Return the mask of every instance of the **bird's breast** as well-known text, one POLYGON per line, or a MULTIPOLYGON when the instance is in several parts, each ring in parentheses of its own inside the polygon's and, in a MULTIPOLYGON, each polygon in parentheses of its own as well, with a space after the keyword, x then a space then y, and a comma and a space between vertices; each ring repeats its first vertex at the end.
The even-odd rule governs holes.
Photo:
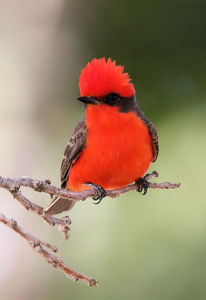
POLYGON ((102 186, 106 189, 118 188, 128 184, 140 177, 145 173, 152 159, 152 143, 150 135, 146 126, 140 118, 133 112, 124 113, 120 112, 117 107, 112 107, 102 104, 100 105, 88 105, 86 112, 86 124, 88 129, 88 133, 86 145, 84 149, 70 171, 68 184, 71 189, 80 190, 83 182, 90 182, 98 184, 102 186))

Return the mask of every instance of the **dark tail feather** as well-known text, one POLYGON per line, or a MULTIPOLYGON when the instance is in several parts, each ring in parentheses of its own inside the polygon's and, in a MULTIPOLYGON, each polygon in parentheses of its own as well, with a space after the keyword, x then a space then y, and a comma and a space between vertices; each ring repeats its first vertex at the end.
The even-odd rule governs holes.
POLYGON ((55 197, 53 201, 51 203, 45 210, 45 212, 51 215, 53 215, 61 213, 61 212, 70 210, 74 205, 76 201, 71 200, 64 198, 55 197))

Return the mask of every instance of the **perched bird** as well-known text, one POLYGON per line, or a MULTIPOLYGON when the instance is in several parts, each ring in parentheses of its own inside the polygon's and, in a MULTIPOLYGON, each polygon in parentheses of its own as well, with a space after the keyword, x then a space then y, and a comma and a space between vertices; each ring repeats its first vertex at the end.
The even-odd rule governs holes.
MULTIPOLYGON (((128 73, 124 73, 124 67, 117 65, 115 61, 103 58, 97 59, 95 58, 82 69, 79 80, 79 85, 81 97, 76 98, 85 104, 86 114, 85 118, 78 123, 68 144, 67 144, 61 166, 61 187, 73 191, 81 191, 92 187, 97 190, 99 202, 105 195, 105 190, 119 188, 123 187, 137 180, 140 184, 140 190, 147 190, 147 182, 142 178, 151 163, 155 161, 158 155, 158 140, 157 133, 153 124, 148 120, 140 109, 135 97, 135 88, 131 82, 128 73)), ((64 198, 56 197, 46 210, 46 212, 53 215, 72 208, 75 202, 64 198)))

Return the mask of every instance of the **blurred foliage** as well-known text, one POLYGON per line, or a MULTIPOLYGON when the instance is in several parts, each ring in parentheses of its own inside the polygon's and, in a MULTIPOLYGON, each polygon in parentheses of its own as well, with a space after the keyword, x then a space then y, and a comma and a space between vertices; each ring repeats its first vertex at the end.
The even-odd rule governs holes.
MULTIPOLYGON (((206 2, 198 0, 162 1, 83 1, 45 0, 41 3, 23 1, 19 4, 11 1, 4 1, 0 13, 0 28, 1 78, 2 82, 0 108, 1 128, 0 169, 4 176, 16 176, 27 175, 40 178, 51 178, 53 183, 59 184, 59 169, 62 153, 76 123, 84 113, 83 107, 74 99, 79 95, 78 78, 81 68, 94 57, 112 57, 128 71, 135 85, 139 103, 144 112, 156 124, 160 142, 160 156, 150 170, 157 170, 160 174, 160 181, 182 182, 181 189, 173 191, 162 191, 150 190, 145 197, 132 192, 117 199, 106 199, 98 206, 92 205, 92 201, 88 200, 75 206, 69 215, 73 221, 70 240, 65 242, 55 228, 49 228, 36 217, 23 211, 21 207, 4 193, 0 195, 2 212, 20 221, 20 225, 40 237, 60 246, 59 254, 71 267, 101 280, 98 288, 91 288, 71 281, 49 266, 8 229, 0 227, 1 244, 0 251, 0 300, 52 299, 91 299, 192 300, 202 300, 206 298, 206 225, 205 176, 204 172, 206 143, 205 133, 206 129, 206 20, 205 16, 206 2)), ((50 199, 32 194, 31 199, 46 205, 50 199)))
MULTIPOLYGON (((96 57, 100 57, 104 56, 116 59, 118 63, 125 65, 127 70, 136 86, 137 96, 145 111, 158 119, 176 111, 177 107, 182 107, 195 104, 197 100, 204 102, 204 98, 206 81, 206 21, 205 16, 206 2, 201 0, 195 1, 165 1, 161 0, 157 1, 110 1, 106 0, 104 1, 89 1, 85 8, 82 1, 75 1, 74 19, 72 25, 73 30, 77 31, 82 37, 87 47, 91 50, 86 61, 96 57)), ((65 26, 68 22, 66 10, 63 20, 65 26)))

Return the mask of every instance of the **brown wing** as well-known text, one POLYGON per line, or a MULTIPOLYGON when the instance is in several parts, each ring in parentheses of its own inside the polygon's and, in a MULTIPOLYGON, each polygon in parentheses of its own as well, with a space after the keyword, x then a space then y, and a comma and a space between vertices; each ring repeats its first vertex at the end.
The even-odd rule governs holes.
MULTIPOLYGON (((60 171, 61 183, 61 187, 64 188, 66 187, 66 184, 69 174, 71 168, 74 163, 78 158, 81 152, 85 146, 87 137, 87 128, 85 122, 83 118, 77 125, 68 144, 67 144, 62 162, 60 171)), ((51 215, 57 214, 71 209, 74 205, 75 201, 63 198, 56 196, 51 203, 45 210, 45 212, 51 215)))
POLYGON ((68 178, 69 172, 73 164, 77 159, 85 146, 87 137, 87 129, 85 121, 85 119, 82 119, 77 125, 73 133, 69 142, 66 147, 63 158, 60 171, 61 187, 64 188, 66 187, 66 182, 68 178))
POLYGON ((144 114, 141 110, 137 103, 136 106, 136 112, 137 114, 140 118, 145 124, 147 127, 152 139, 153 158, 152 162, 155 162, 158 156, 159 151, 158 138, 157 132, 154 125, 153 124, 144 114))
POLYGON ((155 162, 158 156, 159 150, 158 137, 157 132, 155 128, 155 127, 152 122, 149 121, 147 124, 148 129, 152 139, 152 144, 153 154, 153 158, 152 162, 155 162))

